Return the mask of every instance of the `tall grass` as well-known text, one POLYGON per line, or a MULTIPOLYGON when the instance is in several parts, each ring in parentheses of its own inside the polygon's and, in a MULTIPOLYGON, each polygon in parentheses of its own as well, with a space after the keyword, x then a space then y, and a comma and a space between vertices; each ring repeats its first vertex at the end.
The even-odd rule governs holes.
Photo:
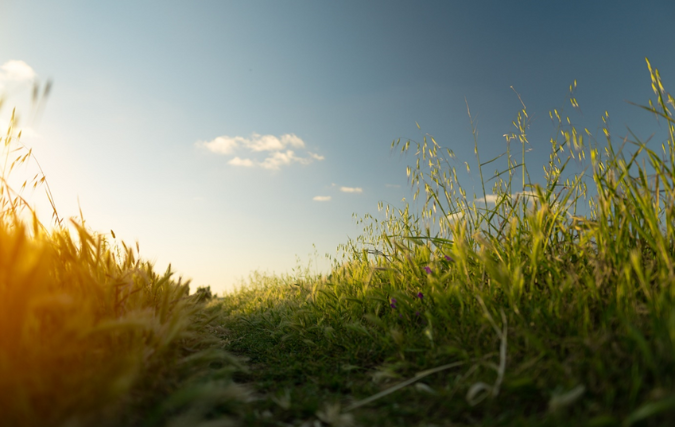
POLYGON ((15 167, 35 160, 31 151, 21 143, 16 117, 13 112, 9 128, 1 141, 3 150, 0 201, 1 210, 0 221, 0 426, 172 425, 196 425, 207 420, 216 407, 220 415, 216 421, 222 426, 233 423, 234 404, 246 398, 246 392, 229 379, 238 362, 222 350, 225 342, 222 329, 218 325, 219 311, 200 302, 200 296, 189 296, 189 283, 174 279, 170 267, 162 274, 156 273, 150 263, 139 258, 137 250, 86 228, 82 218, 64 222, 58 215, 51 192, 47 189, 47 196, 54 211, 54 226, 51 231, 40 222, 28 201, 25 188, 41 189, 47 183, 42 171, 15 190, 9 177, 15 167))
MULTIPOLYGON (((647 64, 656 100, 642 107, 658 119, 668 134, 662 144, 645 142, 633 135, 616 140, 603 115, 602 144, 588 130, 578 131, 569 119, 556 110, 550 112, 555 128, 544 184, 532 183, 526 165, 528 113, 524 103, 514 122, 514 132, 506 135, 506 150, 501 156, 481 163, 477 141, 475 147, 483 194, 475 198, 467 196, 453 165, 454 153, 429 137, 420 142, 393 142, 404 152, 415 151, 415 166, 407 169, 412 185, 423 202, 421 213, 385 206, 385 220, 364 217, 364 235, 342 246, 345 261, 334 267, 330 276, 281 280, 254 278, 249 285, 228 296, 222 303, 233 338, 232 350, 249 355, 259 369, 246 377, 271 396, 248 416, 260 425, 313 419, 332 424, 415 425, 470 425, 666 425, 675 415, 675 126, 673 97, 665 91, 658 71, 647 64), (483 168, 503 160, 507 167, 486 182, 483 168), (581 173, 568 172, 573 162, 586 167, 581 173), (486 183, 493 181, 492 193, 486 192, 486 183)), ((578 107, 574 94, 576 83, 570 87, 572 108, 578 107)))
MULTIPOLYGON (((384 207, 384 220, 364 216, 364 234, 341 247, 345 256, 325 278, 301 269, 291 276, 252 275, 250 284, 214 303, 207 288, 189 296, 188 284, 174 279, 170 269, 159 275, 132 247, 86 228, 83 218, 62 220, 47 186, 55 227, 45 228, 29 205, 23 188, 46 186, 46 179, 41 172, 15 189, 9 177, 15 167, 35 159, 22 143, 14 120, 3 138, 0 231, 0 425, 22 426, 153 425, 404 425, 666 425, 675 415, 675 118, 675 100, 665 91, 658 72, 647 63, 656 99, 641 108, 658 118, 667 135, 657 149, 633 135, 616 140, 603 115, 602 143, 589 132, 577 130, 563 113, 551 111, 555 129, 543 184, 532 182, 525 163, 529 114, 524 103, 514 122, 514 132, 505 135, 506 151, 497 158, 481 161, 474 127, 474 146, 483 195, 469 197, 454 166, 454 153, 427 136, 421 142, 395 141, 392 147, 416 154, 415 164, 407 172, 422 209, 384 207), (236 371, 240 363, 224 349, 250 357, 250 370, 236 371), (259 393, 250 402, 245 388, 232 382, 253 382, 259 393), (501 163, 505 168, 486 181, 483 169, 501 163), (580 173, 568 171, 574 163, 587 167, 580 173)), ((571 85, 571 106, 578 108, 571 85)))

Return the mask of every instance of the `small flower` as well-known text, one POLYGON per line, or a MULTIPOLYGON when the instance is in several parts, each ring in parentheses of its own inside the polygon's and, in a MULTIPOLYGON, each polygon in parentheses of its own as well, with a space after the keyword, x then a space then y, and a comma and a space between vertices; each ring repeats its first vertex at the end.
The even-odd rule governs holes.
POLYGON ((431 274, 433 272, 431 268, 429 266, 425 266, 424 269, 425 270, 427 274, 431 274))
POLYGON ((424 296, 422 292, 418 292, 417 296, 419 299, 423 299, 424 297, 424 296))
POLYGON ((445 259, 448 261, 453 262, 454 260, 454 259, 447 255, 444 255, 445 259))
POLYGON ((393 299, 392 297, 390 306, 392 309, 396 309, 396 305, 397 301, 394 297, 393 299))
POLYGON ((420 317, 418 316, 420 316, 420 312, 418 311, 416 312, 416 316, 420 317))

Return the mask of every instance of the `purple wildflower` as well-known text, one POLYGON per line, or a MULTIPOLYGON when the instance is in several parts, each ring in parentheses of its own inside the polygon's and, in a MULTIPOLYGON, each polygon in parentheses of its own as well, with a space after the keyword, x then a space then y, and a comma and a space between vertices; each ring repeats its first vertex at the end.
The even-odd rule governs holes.
POLYGON ((454 261, 453 258, 449 257, 451 256, 444 255, 444 256, 447 261, 452 261, 450 262, 454 261))
POLYGON ((417 295, 417 296, 419 299, 423 299, 424 297, 423 293, 421 292, 420 291, 417 295))
POLYGON ((427 274, 431 274, 432 273, 432 269, 428 266, 425 266, 424 269, 425 270, 427 274))
POLYGON ((396 305, 397 301, 394 297, 393 299, 392 297, 390 307, 394 309, 396 309, 396 305))
POLYGON ((416 313, 416 316, 420 316, 420 312, 418 310, 416 313))

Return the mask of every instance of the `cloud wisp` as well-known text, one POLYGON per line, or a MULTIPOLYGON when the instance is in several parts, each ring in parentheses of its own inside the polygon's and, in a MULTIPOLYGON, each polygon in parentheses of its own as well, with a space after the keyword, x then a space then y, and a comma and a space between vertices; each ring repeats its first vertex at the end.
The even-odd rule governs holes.
POLYGON ((341 192, 350 193, 361 193, 363 192, 362 188, 358 187, 347 187, 343 186, 339 188, 341 192))
MULTIPOLYGON (((338 188, 340 192, 346 193, 355 194, 363 193, 363 189, 360 187, 353 187, 339 186, 333 182, 330 187, 334 189, 334 188, 338 188)), ((332 200, 332 196, 315 196, 313 199, 314 201, 325 202, 332 200)))
POLYGON ((37 76, 34 70, 26 62, 19 60, 9 60, 0 66, 0 91, 3 91, 13 86, 21 86, 29 84, 33 82, 37 76))
MULTIPOLYGON (((26 62, 19 60, 10 60, 0 65, 0 97, 18 92, 28 88, 37 81, 37 73, 26 62)), ((13 126, 17 127, 17 131, 21 131, 23 138, 39 138, 40 134, 35 129, 20 122, 15 122, 13 126)), ((0 117, 0 132, 6 131, 9 126, 11 109, 2 111, 2 117, 0 117)))
POLYGON ((210 141, 197 141, 195 145, 216 154, 230 156, 242 152, 246 152, 254 157, 246 157, 234 156, 227 163, 233 166, 248 167, 258 167, 270 170, 278 170, 282 167, 296 163, 304 165, 325 159, 324 157, 306 150, 306 155, 297 155, 296 150, 304 150, 305 144, 303 140, 294 134, 284 134, 279 137, 272 135, 261 135, 254 132, 250 137, 234 136, 220 136, 210 141))

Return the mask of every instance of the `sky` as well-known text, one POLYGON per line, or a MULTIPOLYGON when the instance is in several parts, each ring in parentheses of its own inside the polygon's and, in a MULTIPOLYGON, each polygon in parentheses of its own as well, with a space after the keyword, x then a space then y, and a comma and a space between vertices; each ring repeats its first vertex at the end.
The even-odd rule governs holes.
MULTIPOLYGON (((390 151, 393 139, 420 141, 426 133, 456 153, 459 164, 476 162, 467 103, 477 124, 481 160, 505 151, 504 137, 521 106, 516 90, 531 115, 529 163, 535 179, 548 158, 552 128, 550 109, 568 110, 576 122, 597 134, 605 110, 618 134, 625 134, 627 125, 645 139, 662 125, 626 101, 644 104, 653 97, 645 56, 658 68, 667 88, 675 84, 675 38, 672 34, 675 11, 673 0, 629 2, 603 1, 270 1, 68 1, 0 0, 0 91, 8 97, 0 114, 3 133, 13 105, 23 115, 24 143, 32 149, 44 171, 61 217, 77 216, 80 208, 89 227, 104 234, 114 230, 117 240, 139 243, 141 255, 162 271, 169 265, 195 287, 208 285, 219 294, 230 290, 253 271, 286 273, 310 263, 317 272, 328 271, 323 256, 362 232, 352 215, 377 214, 378 201, 398 206, 412 195, 404 170, 415 158, 390 151), (30 114, 30 88, 34 80, 54 82, 41 114, 30 114), (576 80, 580 112, 573 112, 569 102, 569 85, 576 80)), ((50 217, 41 192, 34 200, 39 214, 50 217)), ((475 168, 466 178, 478 194, 475 168)))

